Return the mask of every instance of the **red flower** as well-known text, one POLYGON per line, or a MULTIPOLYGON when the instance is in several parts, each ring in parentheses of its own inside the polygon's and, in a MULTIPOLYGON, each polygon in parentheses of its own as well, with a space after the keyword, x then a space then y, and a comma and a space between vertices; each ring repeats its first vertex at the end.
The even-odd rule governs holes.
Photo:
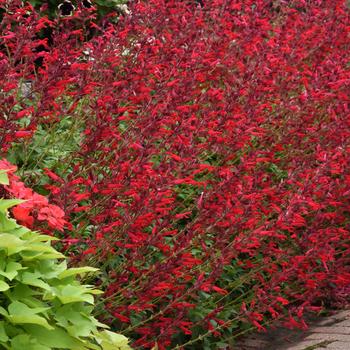
POLYGON ((32 227, 34 222, 34 218, 31 214, 31 210, 30 208, 26 208, 22 206, 18 205, 18 206, 12 208, 12 212, 14 216, 19 222, 21 224, 28 227, 32 227))
POLYGON ((16 131, 15 133, 15 137, 18 138, 30 138, 32 136, 32 132, 30 131, 16 131))
POLYGON ((66 222, 64 219, 64 214, 63 210, 58 207, 54 205, 49 204, 49 205, 40 209, 38 215, 38 220, 47 221, 50 227, 59 230, 63 230, 64 226, 66 222))

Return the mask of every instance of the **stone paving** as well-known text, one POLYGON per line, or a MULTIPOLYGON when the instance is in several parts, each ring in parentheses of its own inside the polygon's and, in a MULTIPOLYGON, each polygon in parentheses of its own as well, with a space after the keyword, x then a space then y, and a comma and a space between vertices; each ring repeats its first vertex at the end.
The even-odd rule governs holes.
POLYGON ((329 316, 311 320, 307 331, 292 331, 280 328, 277 328, 266 333, 261 333, 256 335, 252 335, 241 341, 238 345, 237 350, 326 350, 350 350, 350 309, 345 311, 335 312, 329 316))

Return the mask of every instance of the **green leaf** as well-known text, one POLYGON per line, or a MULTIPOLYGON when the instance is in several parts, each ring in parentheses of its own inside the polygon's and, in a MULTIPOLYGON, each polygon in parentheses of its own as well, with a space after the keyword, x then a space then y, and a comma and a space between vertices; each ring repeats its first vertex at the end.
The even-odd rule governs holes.
POLYGON ((61 328, 57 328, 50 330, 44 329, 36 325, 26 325, 24 327, 28 333, 38 340, 38 342, 50 348, 69 349, 86 349, 83 342, 71 336, 61 328))
POLYGON ((13 297, 13 300, 23 300, 27 298, 30 298, 35 294, 32 288, 31 288, 26 285, 19 283, 13 289, 10 297, 13 297))
POLYGON ((38 273, 34 273, 26 272, 22 274, 21 278, 21 282, 24 284, 33 286, 41 288, 47 290, 51 290, 51 286, 41 280, 41 279, 37 277, 41 275, 38 273))
POLYGON ((8 290, 9 288, 10 290, 10 286, 5 282, 1 280, 0 281, 0 292, 3 292, 8 290))
POLYGON ((41 252, 53 254, 59 254, 54 248, 49 245, 47 245, 44 243, 39 244, 33 243, 30 244, 29 243, 25 249, 26 250, 36 252, 41 252))
POLYGON ((9 338, 8 337, 5 330, 5 323, 4 321, 0 321, 0 342, 7 342, 9 338))
POLYGON ((0 305, 0 315, 4 316, 8 316, 8 312, 2 307, 0 305))
POLYGON ((40 308, 30 309, 27 305, 17 301, 11 303, 8 308, 9 314, 7 317, 10 322, 14 324, 36 324, 44 327, 47 329, 53 329, 53 327, 49 325, 46 319, 42 317, 37 315, 37 313, 41 313, 48 310, 48 308, 40 308))
POLYGON ((21 264, 11 261, 6 266, 6 271, 0 270, 0 275, 4 276, 5 277, 11 281, 12 280, 18 275, 18 271, 22 269, 24 269, 21 264))
POLYGON ((22 250, 23 250, 26 242, 17 237, 12 234, 5 233, 1 233, 3 234, 0 234, 0 249, 7 249, 7 254, 10 255, 17 253, 22 250))
POLYGON ((65 260, 58 264, 57 261, 53 260, 41 260, 38 269, 42 275, 45 275, 45 278, 48 279, 58 278, 58 275, 62 272, 67 268, 67 264, 65 260))
POLYGON ((82 337, 86 337, 97 331, 96 327, 100 323, 92 316, 85 314, 79 304, 74 304, 70 303, 65 305, 58 309, 55 313, 55 318, 58 322, 58 324, 64 328, 73 336, 82 337))
POLYGON ((38 256, 37 259, 40 260, 57 259, 63 259, 66 257, 62 254, 57 252, 55 253, 45 253, 38 256))
POLYGON ((9 185, 9 179, 7 174, 7 170, 0 170, 0 184, 3 185, 9 185))
POLYGON ((107 330, 104 330, 96 335, 96 338, 103 350, 116 350, 116 348, 122 350, 127 350, 131 349, 128 345, 128 338, 120 334, 118 334, 111 332, 107 330))
POLYGON ((39 236, 39 234, 34 237, 35 238, 30 239, 30 242, 43 242, 56 241, 60 240, 58 238, 47 235, 40 234, 39 236))
POLYGON ((8 308, 10 316, 11 314, 16 315, 29 315, 41 313, 45 312, 51 308, 44 307, 36 308, 30 308, 25 304, 21 302, 17 301, 11 303, 8 308))
POLYGON ((22 203, 26 201, 23 200, 15 199, 0 199, 0 211, 5 211, 10 208, 17 205, 22 203))
POLYGON ((72 268, 68 269, 59 274, 58 278, 62 279, 68 277, 76 275, 81 275, 90 272, 94 272, 98 271, 98 269, 91 267, 86 266, 88 267, 72 268))
POLYGON ((92 295, 87 293, 91 292, 90 291, 85 289, 83 286, 77 285, 79 286, 68 285, 66 286, 62 286, 59 288, 57 288, 56 296, 58 297, 60 301, 64 304, 75 302, 86 302, 90 304, 94 304, 94 299, 92 295))
POLYGON ((44 318, 37 315, 9 315, 8 318, 9 321, 14 324, 24 324, 28 323, 33 324, 37 324, 42 326, 46 328, 47 329, 52 329, 52 328, 44 318))
POLYGON ((21 334, 14 337, 11 341, 11 350, 24 350, 22 349, 31 350, 51 350, 51 349, 38 343, 34 338, 32 338, 27 334, 21 334))
MULTIPOLYGON (((21 226, 20 226, 16 224, 16 227, 9 232, 7 229, 8 234, 9 233, 16 235, 17 237, 27 239, 27 235, 28 233, 32 233, 28 228, 21 226)), ((15 220, 11 219, 10 218, 11 223, 16 223, 15 220)))
POLYGON ((24 251, 20 253, 24 261, 39 260, 45 260, 60 259, 65 258, 63 257, 65 256, 60 253, 47 253, 32 251, 24 251))
POLYGON ((0 211, 0 232, 10 232, 18 227, 19 227, 15 220, 11 219, 9 219, 5 213, 5 212, 0 211))

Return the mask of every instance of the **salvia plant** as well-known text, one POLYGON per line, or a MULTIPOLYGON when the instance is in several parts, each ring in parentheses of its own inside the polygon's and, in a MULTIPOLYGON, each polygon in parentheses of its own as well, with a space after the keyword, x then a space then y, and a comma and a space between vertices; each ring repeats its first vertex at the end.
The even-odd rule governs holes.
MULTIPOLYGON (((287 327, 306 328, 303 316, 306 311, 317 311, 330 304, 343 305, 349 293, 349 212, 350 174, 348 164, 350 151, 349 94, 350 64, 348 59, 350 18, 346 2, 339 0, 275 0, 141 1, 129 1, 128 10, 117 22, 104 24, 104 30, 93 21, 94 10, 76 12, 73 16, 47 18, 28 5, 13 0, 0 25, 0 141, 1 155, 18 165, 18 180, 48 199, 56 207, 51 216, 63 224, 55 233, 61 238, 61 246, 76 267, 86 263, 101 270, 101 276, 87 278, 105 289, 97 302, 96 315, 113 329, 131 338, 135 348, 148 349, 156 345, 161 349, 216 349, 234 347, 234 338, 253 327, 263 330, 272 320, 281 319, 287 327), (46 28, 52 31, 50 42, 34 34, 46 28), (88 34, 91 27, 101 33, 93 37, 88 34)), ((39 214, 43 207, 33 206, 13 214, 22 215, 24 224, 45 230, 50 229, 48 220, 39 214)))
MULTIPOLYGON (((74 16, 77 11, 95 9, 100 18, 111 13, 113 17, 113 12, 122 13, 127 11, 127 1, 123 0, 49 0, 45 1, 41 0, 28 0, 27 2, 29 3, 41 13, 41 15, 47 15, 51 18, 59 17, 74 16)), ((7 0, 9 1, 4 1, 5 6, 3 7, 3 11, 9 8, 12 0, 7 0)), ((22 1, 23 6, 27 1, 22 1)))

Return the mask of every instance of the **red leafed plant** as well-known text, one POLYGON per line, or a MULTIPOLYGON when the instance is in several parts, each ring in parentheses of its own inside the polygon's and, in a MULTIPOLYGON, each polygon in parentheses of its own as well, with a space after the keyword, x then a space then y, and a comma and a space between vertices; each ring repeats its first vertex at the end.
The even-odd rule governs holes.
MULTIPOLYGON (((318 310, 329 302, 345 303, 350 281, 349 261, 350 149, 349 95, 350 69, 348 60, 350 17, 344 1, 336 0, 301 1, 209 0, 202 6, 195 1, 130 1, 128 14, 121 16, 117 24, 101 23, 101 34, 88 41, 83 37, 91 24, 89 18, 80 14, 50 22, 28 7, 15 7, 3 16, 0 39, 4 49, 0 57, 1 97, 0 144, 3 155, 15 160, 25 183, 50 195, 50 200, 64 210, 73 228, 63 234, 72 243, 71 258, 73 263, 87 262, 102 269, 101 283, 106 291, 100 305, 100 316, 114 328, 132 337, 136 348, 151 348, 156 342, 160 349, 215 349, 233 344, 230 340, 252 325, 262 330, 273 319, 284 318, 287 325, 304 327, 303 312, 318 310), (51 27, 50 43, 44 44, 32 28, 51 27), (49 149, 50 140, 57 146, 58 150, 49 149), (44 51, 37 50, 38 44, 46 46, 44 51)), ((51 217, 52 210, 47 206, 36 219, 51 217)), ((27 218, 29 214, 24 208, 17 217, 27 218)))

